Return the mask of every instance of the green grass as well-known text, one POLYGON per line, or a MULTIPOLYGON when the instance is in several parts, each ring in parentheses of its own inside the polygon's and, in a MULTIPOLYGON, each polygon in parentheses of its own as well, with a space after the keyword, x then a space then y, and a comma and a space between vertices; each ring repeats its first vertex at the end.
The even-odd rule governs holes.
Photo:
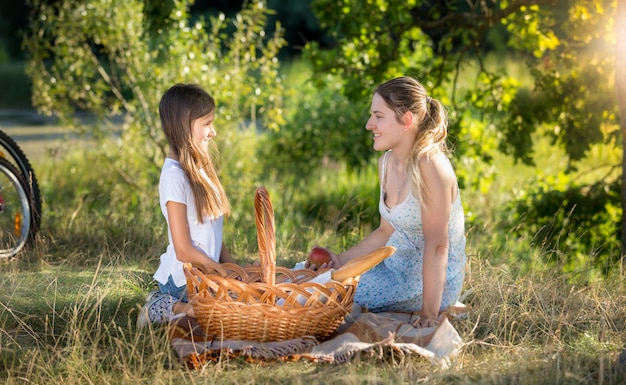
POLYGON ((536 383, 573 384, 620 384, 626 377, 615 367, 615 360, 625 343, 624 326, 626 319, 624 280, 620 277, 587 286, 572 285, 566 276, 556 271, 531 272, 521 277, 508 266, 488 263, 492 255, 471 254, 465 290, 472 290, 466 302, 472 307, 468 319, 454 322, 466 345, 450 370, 438 370, 425 360, 415 356, 400 356, 389 351, 379 358, 364 356, 352 363, 338 366, 305 362, 248 363, 238 359, 224 360, 196 371, 185 370, 169 347, 167 337, 162 329, 135 330, 134 320, 150 281, 151 269, 136 267, 130 256, 116 255, 107 251, 102 253, 100 262, 92 266, 83 266, 78 261, 51 265, 38 261, 36 253, 0 266, 0 341, 3 347, 0 356, 0 376, 6 384, 39 383, 56 384, 81 383, 107 383, 166 384, 174 382, 210 384, 323 384, 435 383, 485 384, 536 383))
MULTIPOLYGON (((296 362, 249 363, 239 359, 223 359, 200 370, 188 370, 177 361, 163 329, 136 330, 135 319, 146 294, 154 284, 151 277, 166 245, 166 226, 157 206, 156 187, 127 198, 122 187, 110 188, 117 175, 93 151, 67 147, 34 163, 44 200, 42 229, 35 245, 16 259, 0 262, 0 382, 7 384, 270 384, 415 384, 625 384, 626 370, 615 365, 618 355, 626 346, 626 277, 621 271, 599 280, 583 281, 580 274, 564 273, 562 266, 544 262, 552 251, 531 246, 532 238, 514 237, 496 221, 502 204, 516 197, 538 173, 553 178, 563 167, 559 153, 542 141, 535 149, 542 162, 536 167, 515 166, 507 157, 498 157, 494 165, 497 177, 488 192, 463 191, 464 204, 469 214, 480 219, 467 224, 469 262, 464 290, 470 310, 468 319, 453 321, 465 344, 450 370, 439 370, 420 357, 385 352, 381 357, 362 356, 350 364, 336 365, 296 362)), ((377 222, 376 206, 378 195, 375 164, 357 174, 339 163, 308 177, 284 174, 261 178, 262 163, 272 161, 256 158, 257 135, 250 131, 238 131, 219 135, 225 185, 233 206, 233 214, 226 225, 226 242, 239 262, 246 263, 258 259, 252 201, 255 186, 264 184, 270 192, 276 215, 278 264, 289 266, 303 258, 313 244, 329 245, 337 251, 349 246, 368 233, 377 222)), ((597 178, 605 174, 598 166, 614 163, 620 155, 602 146, 592 149, 582 178, 597 178)), ((303 76, 306 71, 297 65, 292 67, 293 77, 303 76)))
MULTIPOLYGON (((619 384, 626 381, 626 373, 617 369, 616 358, 626 344, 626 284, 619 272, 605 280, 579 283, 559 267, 542 264, 542 250, 530 248, 525 240, 500 238, 494 243, 495 225, 470 226, 467 230, 469 262, 464 291, 468 292, 469 318, 453 322, 466 344, 450 370, 439 370, 420 357, 387 352, 381 357, 363 356, 348 365, 334 365, 299 362, 249 363, 239 359, 224 359, 201 370, 188 370, 177 361, 163 329, 135 330, 136 314, 153 282, 151 277, 164 246, 165 223, 158 212, 140 221, 123 221, 121 216, 104 215, 108 204, 112 210, 117 204, 100 195, 92 201, 87 194, 71 194, 72 190, 96 191, 107 171, 99 170, 99 178, 91 178, 93 168, 88 153, 78 153, 55 161, 45 159, 36 165, 46 199, 44 213, 47 217, 36 246, 13 261, 0 263, 0 379, 7 384, 39 383, 54 384, 92 383, 139 384, 167 384, 177 382, 196 384, 378 384, 382 383, 483 384, 619 384), (531 263, 510 264, 515 259, 531 263), (71 177, 61 170, 72 170, 71 177)), ((276 177, 261 182, 269 188, 276 213, 279 264, 288 265, 303 258, 307 249, 314 244, 331 244, 336 250, 355 242, 371 228, 370 214, 354 215, 353 211, 365 210, 361 199, 377 199, 375 171, 356 175, 340 167, 316 175, 316 189, 310 189, 308 183, 276 177)), ((259 181, 253 179, 230 185, 234 209, 241 213, 228 223, 228 243, 241 263, 256 260, 256 242, 250 193, 259 181)), ((469 207, 481 204, 480 196, 468 193, 464 203, 469 207)), ((242 142, 254 146, 250 137, 242 142)))

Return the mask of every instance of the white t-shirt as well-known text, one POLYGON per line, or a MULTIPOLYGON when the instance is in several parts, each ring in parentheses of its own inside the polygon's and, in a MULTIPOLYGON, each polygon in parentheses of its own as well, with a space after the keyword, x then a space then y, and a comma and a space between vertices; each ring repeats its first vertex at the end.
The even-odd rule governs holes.
MULTIPOLYGON (((223 214, 216 218, 204 217, 204 223, 200 223, 197 218, 195 201, 190 184, 179 162, 170 158, 166 158, 161 171, 159 186, 159 197, 161 210, 168 224, 168 235, 169 243, 165 252, 160 256, 160 264, 153 278, 163 284, 167 283, 169 276, 172 276, 175 284, 180 287, 186 284, 186 280, 183 269, 183 263, 177 258, 173 245, 166 204, 170 201, 185 204, 187 211, 187 216, 192 244, 207 255, 214 261, 219 262, 222 245, 224 218, 223 214)), ((212 186, 213 184, 202 169, 201 172, 212 186)))

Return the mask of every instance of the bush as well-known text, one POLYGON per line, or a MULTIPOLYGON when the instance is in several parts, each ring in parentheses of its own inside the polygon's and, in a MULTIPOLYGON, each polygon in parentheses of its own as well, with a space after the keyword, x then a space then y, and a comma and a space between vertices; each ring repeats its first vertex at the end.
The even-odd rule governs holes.
POLYGON ((320 168, 340 162, 344 162, 351 168, 357 169, 369 163, 374 155, 371 137, 365 129, 365 124, 368 118, 369 100, 364 100, 359 103, 353 103, 341 93, 343 82, 328 75, 327 86, 321 89, 316 88, 311 79, 293 73, 311 75, 310 69, 301 62, 291 66, 285 99, 286 123, 277 131, 270 132, 265 136, 264 144, 260 146, 260 156, 273 158, 273 162, 267 165, 266 174, 272 172, 282 173, 288 171, 303 175, 309 175, 320 168))
POLYGON ((537 248, 546 251, 545 258, 547 263, 563 265, 566 271, 581 273, 591 271, 606 275, 620 263, 621 257, 620 249, 621 229, 621 204, 620 200, 621 182, 608 183, 600 181, 590 185, 568 185, 564 187, 550 186, 537 182, 538 187, 530 191, 523 197, 510 203, 502 212, 505 217, 502 228, 511 229, 513 235, 532 239, 531 244, 537 248))

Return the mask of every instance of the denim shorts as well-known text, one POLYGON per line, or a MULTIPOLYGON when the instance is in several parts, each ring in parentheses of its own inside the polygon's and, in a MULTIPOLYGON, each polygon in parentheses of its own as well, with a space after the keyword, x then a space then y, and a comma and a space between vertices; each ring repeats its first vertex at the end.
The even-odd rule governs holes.
POLYGON ((170 295, 175 298, 183 302, 188 302, 187 291, 186 284, 180 287, 176 286, 171 275, 168 278, 168 282, 165 284, 158 282, 158 286, 161 293, 165 293, 170 295))

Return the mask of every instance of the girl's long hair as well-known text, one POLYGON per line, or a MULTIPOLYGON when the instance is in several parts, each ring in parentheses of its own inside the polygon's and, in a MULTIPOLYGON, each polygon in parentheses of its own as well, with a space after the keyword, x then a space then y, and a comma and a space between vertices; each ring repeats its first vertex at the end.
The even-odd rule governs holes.
POLYGON ((403 123, 405 113, 409 111, 413 113, 417 122, 413 128, 416 132, 416 139, 409 158, 407 172, 411 177, 411 190, 420 201, 425 197, 426 187, 420 172, 419 163, 422 158, 430 158, 439 154, 449 155, 446 141, 448 120, 445 108, 438 100, 428 96, 427 92, 421 83, 412 77, 404 76, 389 80, 376 88, 375 93, 381 96, 390 108, 395 112, 397 121, 403 123))
POLYGON ((205 216, 216 218, 222 215, 229 216, 231 208, 223 187, 220 181, 208 152, 192 139, 192 125, 195 120, 207 115, 216 109, 214 98, 202 88, 194 84, 176 84, 166 91, 162 97, 159 106, 160 118, 163 130, 171 150, 176 157, 189 181, 195 201, 198 221, 203 224, 205 216), (200 170, 204 170, 210 182, 201 174, 200 170))

